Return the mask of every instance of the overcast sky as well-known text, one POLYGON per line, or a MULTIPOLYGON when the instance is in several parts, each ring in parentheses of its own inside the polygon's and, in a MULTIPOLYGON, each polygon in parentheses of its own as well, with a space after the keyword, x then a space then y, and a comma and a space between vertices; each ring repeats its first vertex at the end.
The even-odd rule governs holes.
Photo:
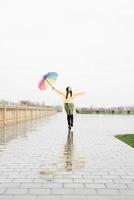
POLYGON ((81 106, 107 106, 130 105, 134 105, 134 94, 133 90, 134 84, 134 0, 128 0, 65 0, 25 0, 21 1, 17 0, 0 0, 0 99, 15 101, 26 99, 37 102, 45 101, 48 105, 57 104, 61 102, 59 97, 51 90, 41 91, 37 88, 38 82, 42 75, 50 71, 56 71, 59 76, 55 84, 56 87, 64 90, 67 85, 71 86, 74 91, 85 91, 86 95, 77 100, 76 105, 81 106))

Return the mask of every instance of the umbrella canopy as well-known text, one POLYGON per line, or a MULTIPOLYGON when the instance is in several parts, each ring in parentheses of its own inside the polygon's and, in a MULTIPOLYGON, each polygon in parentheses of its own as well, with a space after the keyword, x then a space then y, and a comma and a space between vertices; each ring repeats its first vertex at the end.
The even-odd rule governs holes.
POLYGON ((47 74, 43 75, 42 79, 40 80, 38 84, 38 88, 41 90, 44 90, 48 88, 48 86, 52 86, 56 80, 58 76, 59 75, 55 72, 48 72, 47 74))

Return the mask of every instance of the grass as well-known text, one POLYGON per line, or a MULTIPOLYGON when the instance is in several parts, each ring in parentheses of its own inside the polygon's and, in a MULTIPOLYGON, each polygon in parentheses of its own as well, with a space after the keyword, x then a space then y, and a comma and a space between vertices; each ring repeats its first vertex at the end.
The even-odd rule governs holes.
POLYGON ((123 135, 116 135, 115 137, 120 140, 132 147, 134 148, 134 134, 125 134, 123 135))

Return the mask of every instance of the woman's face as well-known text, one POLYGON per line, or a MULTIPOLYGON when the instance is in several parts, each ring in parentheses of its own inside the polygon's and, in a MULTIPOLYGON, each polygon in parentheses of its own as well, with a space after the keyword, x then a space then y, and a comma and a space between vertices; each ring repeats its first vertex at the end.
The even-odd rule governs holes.
POLYGON ((72 91, 71 87, 67 87, 66 90, 67 91, 69 92, 72 91))
POLYGON ((69 92, 72 91, 71 87, 69 87, 69 92))

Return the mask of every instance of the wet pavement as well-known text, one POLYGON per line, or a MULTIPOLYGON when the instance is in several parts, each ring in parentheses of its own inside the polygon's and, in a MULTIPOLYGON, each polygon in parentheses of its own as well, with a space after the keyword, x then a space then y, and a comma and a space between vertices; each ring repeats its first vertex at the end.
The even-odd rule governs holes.
POLYGON ((29 200, 55 200, 68 199, 72 200, 105 199, 120 199, 129 200, 134 198, 134 149, 116 139, 113 135, 123 133, 127 131, 132 132, 134 129, 133 117, 117 116, 113 117, 100 115, 76 115, 74 129, 72 132, 68 132, 66 125, 66 118, 63 112, 43 119, 30 121, 0 128, 0 200, 16 200, 20 199, 29 200))

